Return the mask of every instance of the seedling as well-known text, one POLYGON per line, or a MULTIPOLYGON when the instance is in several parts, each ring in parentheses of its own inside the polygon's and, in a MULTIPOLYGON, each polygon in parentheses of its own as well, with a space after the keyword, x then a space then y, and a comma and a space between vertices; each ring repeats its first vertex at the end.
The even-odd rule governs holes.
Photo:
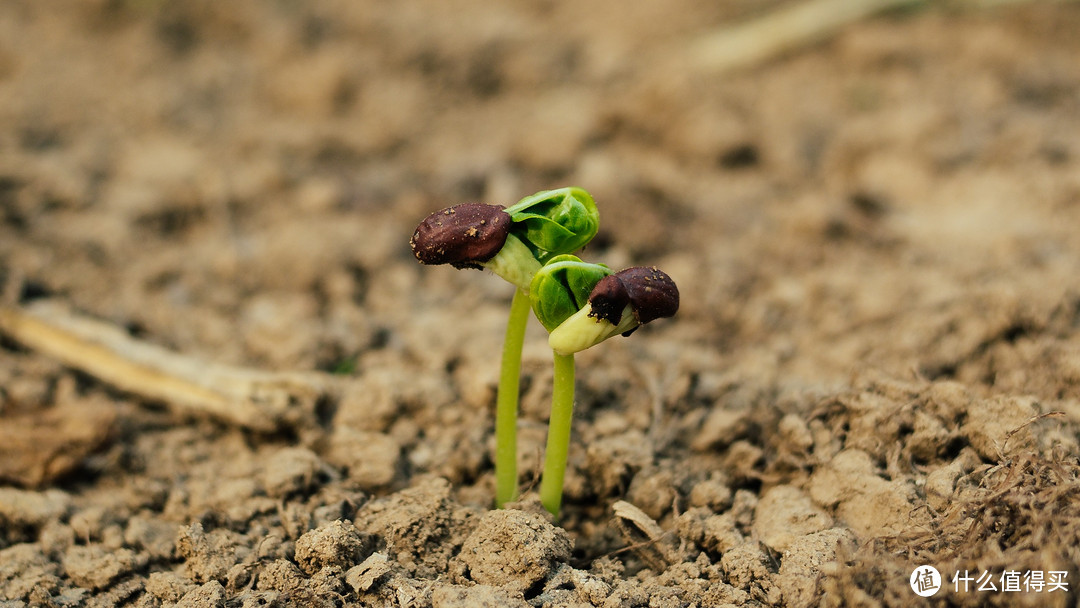
POLYGON ((496 403, 496 505, 500 507, 517 498, 516 435, 521 356, 530 306, 529 291, 534 275, 548 259, 580 249, 596 235, 599 223, 598 211, 592 197, 583 189, 571 187, 536 193, 505 209, 501 206, 470 203, 444 209, 430 215, 419 225, 410 242, 416 258, 423 264, 449 264, 457 268, 488 269, 516 286, 507 323, 496 403))
POLYGON ((458 268, 487 268, 516 286, 506 331, 497 397, 496 426, 496 505, 500 507, 517 498, 516 432, 521 356, 525 330, 530 307, 547 330, 554 360, 553 394, 546 454, 540 492, 542 505, 558 518, 568 452, 575 391, 574 354, 619 334, 629 336, 640 324, 676 314, 680 294, 670 277, 656 268, 634 267, 616 273, 603 265, 586 263, 568 253, 582 247, 596 235, 599 215, 591 196, 578 187, 539 192, 505 209, 499 205, 463 204, 433 213, 419 225, 410 242, 417 259, 423 264, 450 264, 458 268))
POLYGON ((641 325, 657 318, 674 316, 679 306, 679 291, 669 276, 656 268, 634 267, 615 273, 603 265, 586 263, 573 256, 563 255, 551 259, 534 277, 530 291, 532 307, 537 317, 549 332, 549 345, 553 349, 554 369, 552 403, 540 496, 542 505, 557 518, 560 510, 570 438, 575 389, 575 354, 618 334, 628 336, 641 325))

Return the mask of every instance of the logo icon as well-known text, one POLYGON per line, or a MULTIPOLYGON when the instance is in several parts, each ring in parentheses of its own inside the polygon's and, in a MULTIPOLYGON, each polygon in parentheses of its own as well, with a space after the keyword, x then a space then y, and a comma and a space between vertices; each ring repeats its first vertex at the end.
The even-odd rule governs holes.
POLYGON ((918 595, 922 597, 929 597, 934 595, 940 590, 942 579, 938 570, 932 566, 924 565, 916 568, 912 573, 910 577, 910 585, 913 591, 918 595))

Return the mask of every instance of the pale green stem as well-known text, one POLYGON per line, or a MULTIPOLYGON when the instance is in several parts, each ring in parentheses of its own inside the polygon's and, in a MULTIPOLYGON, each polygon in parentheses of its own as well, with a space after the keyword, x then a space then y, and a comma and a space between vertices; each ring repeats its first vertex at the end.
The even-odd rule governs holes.
POLYGON ((518 495, 516 431, 519 396, 519 384, 522 352, 525 332, 530 310, 530 300, 528 294, 520 289, 516 289, 512 301, 503 348, 501 369, 497 395, 495 472, 496 478, 496 506, 501 509, 505 503, 516 500, 518 495))
POLYGON ((541 504, 557 519, 560 511, 570 438, 575 389, 574 354, 562 355, 556 352, 554 356, 554 368, 553 391, 544 469, 540 489, 541 504))
POLYGON ((508 234, 502 248, 496 255, 480 265, 524 291, 528 292, 534 275, 540 270, 541 265, 532 252, 521 240, 512 234, 508 234))

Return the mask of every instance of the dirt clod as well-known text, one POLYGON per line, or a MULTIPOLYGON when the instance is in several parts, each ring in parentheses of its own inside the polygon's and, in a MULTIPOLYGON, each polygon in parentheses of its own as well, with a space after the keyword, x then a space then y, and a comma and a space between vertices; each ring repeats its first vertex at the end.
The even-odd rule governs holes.
POLYGON ((835 560, 838 552, 842 550, 849 551, 856 540, 849 530, 834 528, 800 536, 792 540, 781 557, 781 565, 773 581, 780 590, 787 605, 801 607, 813 605, 819 594, 818 583, 824 565, 835 560))
POLYGON ((895 533, 914 525, 927 522, 929 514, 915 508, 919 500, 914 487, 903 481, 889 481, 879 476, 868 454, 859 450, 845 450, 832 459, 828 465, 818 470, 811 479, 809 491, 811 497, 820 504, 835 508, 837 517, 862 537, 870 537, 880 534, 895 533))
POLYGON ((474 531, 468 536, 457 558, 467 567, 466 577, 480 584, 497 586, 520 593, 527 591, 550 576, 555 564, 569 558, 572 542, 563 529, 557 528, 537 515, 517 510, 488 511, 477 523, 474 531), (499 547, 497 552, 490 551, 490 547, 499 547))
POLYGON ((346 573, 346 583, 359 593, 369 591, 380 579, 391 571, 390 563, 385 553, 375 551, 361 563, 349 569, 346 573))
POLYGON ((189 592, 194 589, 195 585, 185 578, 180 576, 173 572, 165 571, 151 573, 148 577, 146 588, 147 593, 164 602, 177 602, 189 592))
POLYGON ((822 509, 813 503, 810 496, 797 488, 790 486, 778 486, 765 492, 757 504, 754 519, 753 532, 755 536, 773 550, 782 552, 798 537, 824 530, 832 525, 831 517, 822 509))
POLYGON ((735 545, 723 552, 721 563, 730 584, 738 588, 748 591, 754 586, 761 588, 771 587, 771 581, 770 572, 775 572, 776 567, 775 562, 764 548, 756 540, 735 545))
POLYGON ((206 533, 200 523, 195 523, 180 531, 176 540, 176 553, 185 560, 185 567, 189 577, 195 582, 203 583, 215 580, 224 580, 230 567, 249 552, 243 545, 243 538, 237 534, 225 529, 215 529, 206 533))
POLYGON ((78 545, 70 547, 65 554, 62 561, 63 567, 68 576, 79 585, 94 590, 104 589, 120 578, 146 565, 147 559, 145 555, 141 555, 127 549, 108 550, 100 545, 78 545))
POLYGON ((463 586, 441 585, 432 592, 432 608, 500 608, 504 607, 513 608, 524 608, 530 605, 519 594, 507 589, 494 586, 482 585, 463 586))
POLYGON ((176 607, 191 608, 224 608, 226 600, 226 592, 223 586, 217 581, 210 581, 200 586, 193 589, 184 594, 176 603, 176 607))
POLYGON ((382 433, 356 430, 343 425, 332 431, 327 459, 331 464, 344 468, 346 476, 361 488, 374 490, 386 487, 396 478, 400 464, 400 445, 391 437, 382 433))
POLYGON ((337 520, 306 533, 295 542, 295 559, 301 569, 309 575, 313 575, 324 567, 333 566, 348 570, 367 557, 369 543, 356 529, 352 522, 337 520))
POLYGON ((7 543, 18 542, 20 537, 36 531, 42 527, 49 521, 64 515, 70 507, 70 497, 62 491, 54 490, 43 492, 26 491, 13 488, 0 488, 0 523, 4 532, 4 539, 7 543))
POLYGON ((264 470, 262 482, 268 495, 272 497, 279 498, 287 495, 306 491, 313 486, 323 465, 321 459, 310 450, 298 447, 282 449, 270 457, 264 470))

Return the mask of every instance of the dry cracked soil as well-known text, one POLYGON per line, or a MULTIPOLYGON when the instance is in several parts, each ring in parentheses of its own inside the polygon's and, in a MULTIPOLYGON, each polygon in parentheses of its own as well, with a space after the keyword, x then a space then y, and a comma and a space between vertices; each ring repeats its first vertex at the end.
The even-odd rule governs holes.
POLYGON ((870 17, 744 69, 722 72, 693 58, 693 41, 724 25, 757 18, 792 2, 674 0, 666 3, 452 0, 338 1, 8 0, 0 3, 0 272, 4 311, 60 306, 191 361, 278 373, 319 372, 344 388, 267 430, 188 410, 93 373, 92 362, 62 359, 7 333, 0 344, 0 606, 195 606, 606 607, 995 605, 1074 606, 1080 577, 1080 5, 1068 2, 939 2, 870 17), (679 314, 582 353, 563 517, 553 522, 534 499, 551 393, 551 364, 542 327, 530 325, 524 357, 520 433, 521 503, 492 510, 494 389, 510 288, 489 273, 420 267, 408 250, 411 231, 428 212, 468 200, 507 204, 533 192, 565 185, 586 187, 599 202, 602 232, 583 255, 614 267, 654 263, 674 277, 683 295, 679 314), (924 564, 942 572, 941 590, 925 601, 915 596, 908 577, 924 564))

